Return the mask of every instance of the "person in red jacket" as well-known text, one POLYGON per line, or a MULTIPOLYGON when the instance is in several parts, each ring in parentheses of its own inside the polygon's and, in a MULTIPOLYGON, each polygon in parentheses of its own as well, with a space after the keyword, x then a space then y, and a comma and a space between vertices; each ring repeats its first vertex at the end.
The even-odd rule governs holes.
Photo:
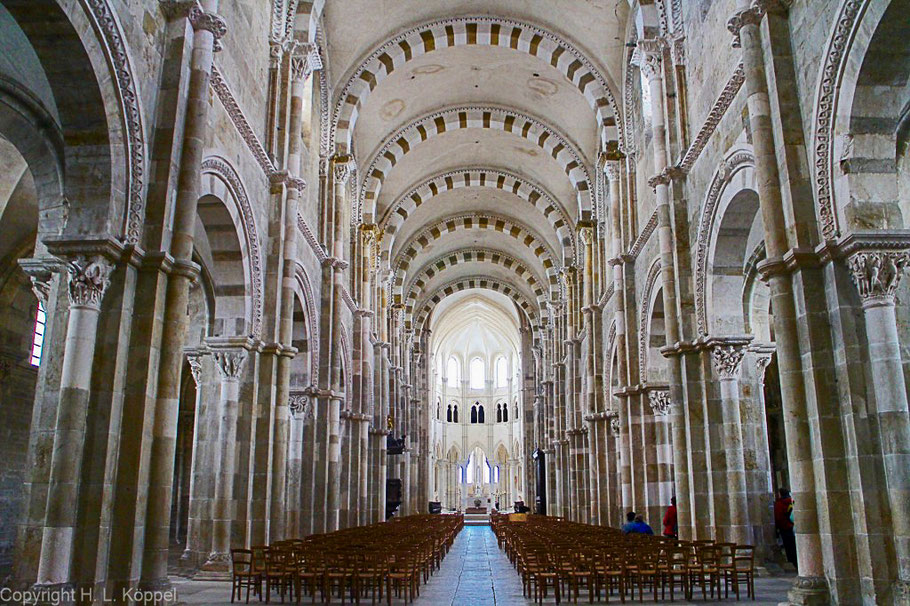
POLYGON ((678 523, 676 501, 676 497, 671 497, 671 504, 667 509, 663 518, 663 536, 667 537, 676 538, 678 534, 678 523))
POLYGON ((794 524, 792 518, 793 504, 794 502, 786 488, 779 489, 779 498, 775 501, 774 508, 774 514, 775 526, 783 544, 786 554, 787 560, 795 566, 797 566, 797 556, 794 529, 794 524))

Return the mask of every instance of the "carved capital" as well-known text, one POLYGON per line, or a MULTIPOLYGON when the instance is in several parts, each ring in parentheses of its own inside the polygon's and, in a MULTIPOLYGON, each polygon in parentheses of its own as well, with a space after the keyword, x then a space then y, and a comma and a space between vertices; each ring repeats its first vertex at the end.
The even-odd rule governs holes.
POLYGON ((712 359, 716 371, 722 380, 736 379, 741 366, 741 362, 746 350, 745 344, 735 343, 718 343, 712 350, 712 359))
POLYGON ((662 77, 661 66, 664 48, 666 47, 666 41, 660 38, 653 38, 639 40, 633 53, 632 62, 640 68, 645 78, 649 83, 655 79, 662 77))
POLYGON ((203 30, 209 31, 213 36, 216 41, 222 38, 226 33, 227 29, 225 20, 219 15, 205 12, 197 3, 189 11, 188 18, 195 31, 203 30))
POLYGON ((585 226, 580 226, 578 230, 579 238, 585 246, 591 246, 594 242, 594 230, 592 226, 588 225, 583 225, 585 226))
POLYGON ((307 388, 298 392, 292 392, 289 396, 288 403, 289 411, 294 419, 306 422, 314 419, 314 413, 312 403, 312 398, 318 391, 313 384, 307 388))
POLYGON ((193 351, 195 352, 187 352, 186 356, 194 382, 197 388, 199 387, 201 378, 203 352, 193 351))
POLYGON ((609 182, 615 182, 619 180, 621 172, 620 169, 620 162, 618 161, 608 160, 604 162, 604 172, 609 182))
POLYGON ((59 269, 59 262, 54 259, 46 259, 20 259, 19 264, 22 270, 29 276, 32 286, 33 293, 39 300, 44 308, 47 309, 49 293, 53 277, 53 273, 59 269))
POLYGON ((620 432, 620 424, 618 416, 613 416, 610 420, 610 427, 612 432, 614 436, 619 436, 620 432))
POLYGON ((670 414, 671 408, 671 402, 669 392, 665 390, 653 390, 648 393, 649 400, 649 404, 655 416, 666 416, 670 414))
POLYGON ((295 42, 291 54, 291 67, 293 79, 297 80, 306 81, 314 71, 320 70, 323 67, 321 57, 316 46, 312 44, 295 42))
POLYGON ((336 185, 341 185, 345 184, 352 174, 355 168, 355 164, 353 158, 347 155, 338 155, 332 158, 333 174, 336 185))
POLYGON ((764 385, 766 371, 772 360, 772 353, 763 354, 758 354, 755 361, 759 382, 764 385))
POLYGON ((903 250, 899 251, 863 251, 855 253, 848 258, 848 266, 851 272, 853 281, 863 301, 863 307, 873 307, 881 305, 894 305, 894 296, 904 270, 910 262, 910 251, 903 250))
POLYGON ((86 307, 99 310, 105 292, 110 283, 110 274, 114 267, 112 262, 105 257, 98 255, 78 255, 66 261, 66 266, 69 276, 69 295, 71 306, 76 307, 86 307))
POLYGON ((751 25, 759 25, 764 16, 769 13, 786 14, 789 8, 790 0, 753 0, 750 7, 736 12, 729 20, 727 26, 728 30, 733 34, 733 40, 732 45, 735 49, 741 47, 740 31, 743 27, 751 25))
POLYGON ((247 357, 247 349, 236 347, 238 348, 221 348, 213 350, 213 355, 214 359, 223 379, 228 380, 237 380, 241 375, 244 363, 247 357))

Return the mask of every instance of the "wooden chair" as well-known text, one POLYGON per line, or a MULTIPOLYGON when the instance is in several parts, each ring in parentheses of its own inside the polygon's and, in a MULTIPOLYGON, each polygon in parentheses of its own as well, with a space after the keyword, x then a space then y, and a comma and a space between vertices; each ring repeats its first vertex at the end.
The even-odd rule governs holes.
POLYGON ((687 574, 690 591, 689 599, 691 599, 696 583, 702 588, 703 599, 707 599, 708 588, 713 599, 715 590, 720 598, 720 572, 717 566, 716 549, 713 544, 702 543, 695 546, 694 553, 690 554, 687 569, 687 574))
POLYGON ((249 603, 250 588, 255 588, 257 596, 261 596, 261 585, 262 579, 261 574, 253 569, 253 551, 246 549, 231 549, 232 573, 232 583, 231 602, 235 602, 235 596, 240 597, 242 593, 242 589, 246 586, 246 603, 249 603))
POLYGON ((670 547, 664 550, 664 559, 665 563, 661 570, 662 580, 661 599, 665 599, 665 591, 668 585, 670 590, 670 602, 675 601, 675 590, 677 586, 682 589, 683 599, 691 599, 688 581, 688 574, 687 567, 689 550, 681 547, 670 547))
POLYGON ((386 589, 387 604, 390 606, 393 593, 393 589, 396 596, 404 596, 405 605, 416 599, 416 588, 419 576, 418 563, 413 556, 405 555, 407 556, 398 556, 390 563, 386 577, 387 585, 386 589))
POLYGON ((734 552, 733 563, 733 567, 730 575, 730 579, 733 585, 736 599, 740 600, 740 594, 739 587, 740 583, 744 583, 746 587, 748 597, 755 601, 754 578, 754 547, 750 545, 737 545, 734 552))
POLYGON ((265 597, 266 603, 270 602, 271 594, 273 587, 278 589, 282 603, 284 602, 285 594, 293 589, 292 569, 288 566, 293 563, 289 561, 289 555, 286 551, 276 548, 270 548, 265 555, 265 569, 262 575, 265 581, 265 597))

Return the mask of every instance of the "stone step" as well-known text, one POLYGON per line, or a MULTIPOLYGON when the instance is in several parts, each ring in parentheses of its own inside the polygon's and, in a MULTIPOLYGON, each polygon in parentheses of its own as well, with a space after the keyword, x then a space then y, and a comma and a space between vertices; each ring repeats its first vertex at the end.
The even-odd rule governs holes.
POLYGON ((467 526, 479 526, 490 525, 490 518, 489 514, 464 514, 464 524, 467 526))

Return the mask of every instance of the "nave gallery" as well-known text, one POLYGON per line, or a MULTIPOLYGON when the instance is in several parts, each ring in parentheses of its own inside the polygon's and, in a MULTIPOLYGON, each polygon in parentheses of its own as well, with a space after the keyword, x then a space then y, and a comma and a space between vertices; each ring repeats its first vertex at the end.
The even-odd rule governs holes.
POLYGON ((654 528, 653 546, 751 545, 756 569, 786 579, 779 600, 792 604, 910 604, 910 280, 902 279, 910 254, 910 0, 0 0, 0 584, 5 595, 58 595, 60 602, 140 601, 232 573, 232 549, 345 541, 391 557, 423 542, 449 544, 468 515, 493 524, 498 536, 572 537, 609 549, 639 541, 617 531, 632 511, 654 528), (665 528, 661 520, 674 497, 677 520, 665 528), (499 517, 528 507, 526 522, 499 517), (780 491, 792 497, 780 522, 780 491), (795 537, 795 558, 786 556, 786 537, 795 537))

